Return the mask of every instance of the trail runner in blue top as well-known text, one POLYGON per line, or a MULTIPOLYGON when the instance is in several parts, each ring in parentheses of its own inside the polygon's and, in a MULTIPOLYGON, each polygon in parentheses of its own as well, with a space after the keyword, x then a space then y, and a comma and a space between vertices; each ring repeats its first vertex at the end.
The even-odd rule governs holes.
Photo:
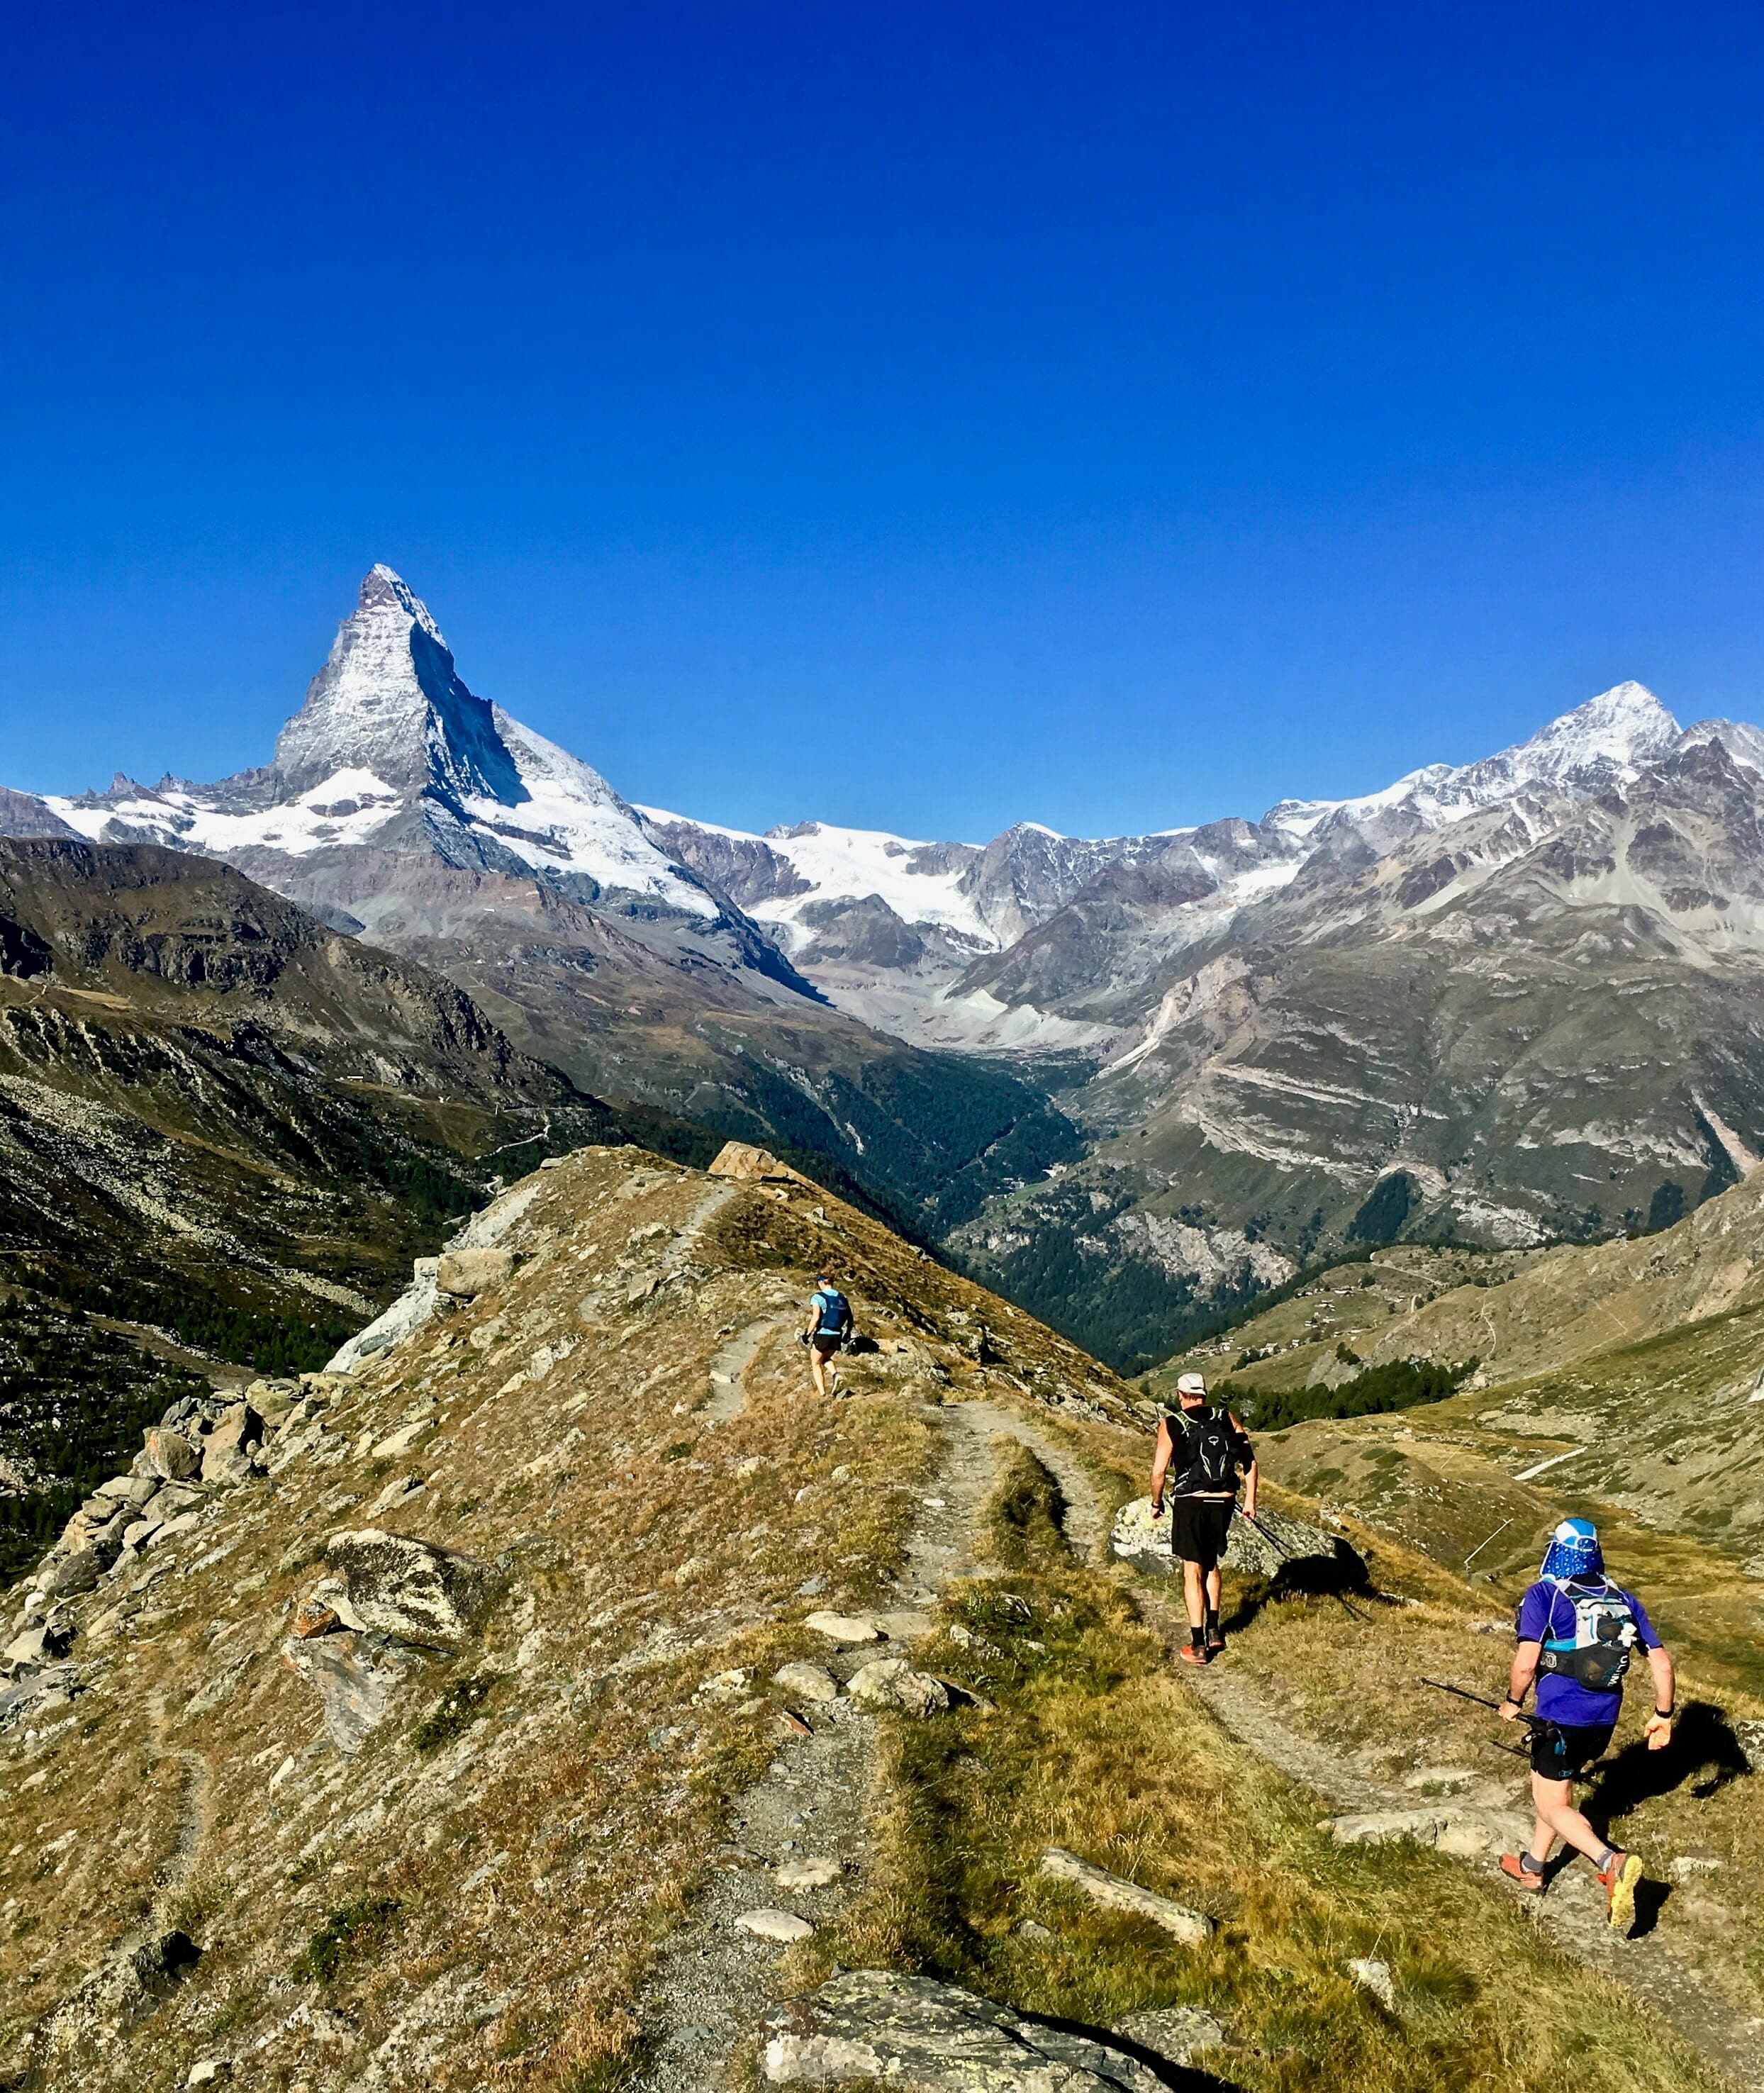
POLYGON ((1541 1896, 1545 1887, 1545 1865, 1558 1839, 1591 1858, 1607 1898, 1607 1916, 1613 1928, 1626 1935, 1635 1925, 1636 1887, 1643 1870, 1640 1857, 1610 1846, 1572 1805, 1572 1782, 1603 1755, 1621 1707, 1623 1678, 1636 1649, 1645 1652, 1656 1697, 1643 1733, 1649 1750, 1664 1749, 1671 1741, 1675 1717, 1674 1665, 1636 1596, 1607 1580, 1596 1531, 1590 1521, 1567 1518, 1554 1528, 1537 1580, 1524 1593, 1516 1615, 1517 1644, 1501 1715, 1509 1722, 1519 1721, 1525 1697, 1536 1681, 1537 1723, 1531 1730, 1532 1789, 1536 1822, 1529 1850, 1502 1857, 1501 1868, 1527 1892, 1541 1896))

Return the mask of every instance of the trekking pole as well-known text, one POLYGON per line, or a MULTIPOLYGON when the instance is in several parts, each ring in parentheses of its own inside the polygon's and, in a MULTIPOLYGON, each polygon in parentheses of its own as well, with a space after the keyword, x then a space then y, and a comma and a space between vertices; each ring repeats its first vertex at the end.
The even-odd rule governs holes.
MULTIPOLYGON (((1421 1677, 1418 1682, 1427 1687, 1484 1707, 1498 1714, 1502 1703, 1471 1692, 1458 1686, 1421 1677)), ((1527 1714, 1521 1710, 1517 1718, 1532 1730, 1548 1731, 1558 1727, 1541 1718, 1527 1714)))
POLYGON ((1268 1542, 1276 1555, 1284 1562, 1289 1562, 1295 1559, 1282 1545, 1276 1537, 1254 1516, 1242 1511, 1240 1507, 1237 1514, 1268 1542))

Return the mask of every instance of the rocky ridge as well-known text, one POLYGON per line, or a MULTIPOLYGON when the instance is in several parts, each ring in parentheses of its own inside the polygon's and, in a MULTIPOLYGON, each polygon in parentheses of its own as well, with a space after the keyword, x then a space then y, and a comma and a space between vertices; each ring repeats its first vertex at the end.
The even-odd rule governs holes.
MULTIPOLYGON (((348 2086, 566 2085, 622 2072, 656 2089, 704 2083, 757 2056, 774 2082, 816 2074, 803 2044, 861 2042, 896 2083, 913 2056, 950 2086, 1034 2084, 1047 2068, 1122 2085, 1233 2083, 1272 2093, 1294 2027, 1409 2074, 1437 2043, 1480 2042, 1482 2008, 1432 2003, 1414 1909, 1435 1958, 1496 1933, 1548 2010, 1588 2011, 1580 1980, 1532 1955, 1496 1888, 1454 1886, 1372 1848, 1341 1878, 1290 1794, 1270 1788, 1162 1672, 1126 1586, 1084 1566, 1107 1528, 1099 1496, 1113 1462, 1142 1470, 1146 1419, 1135 1397, 1069 1345, 756 1149, 734 1149, 709 1173, 603 1146, 551 1161, 483 1209, 340 1369, 176 1407, 15 1591, 0 1720, 0 1958, 6 2068, 41 2085, 348 2086), (1137 1783, 1092 1779, 1012 1827, 1012 1887, 962 1920, 1020 1975, 975 1989, 871 1964, 847 1982, 826 1961, 849 1929, 909 1908, 893 1875, 910 1779, 1004 1777, 1055 1695, 1069 1701, 1069 1752, 1150 1750, 1141 1772, 1239 1796, 1244 1814, 1217 1851, 1193 1828, 1169 1852, 1168 1793, 1129 1831, 1137 1783), (813 1273, 830 1264, 850 1294, 865 1341, 843 1361, 844 1397, 815 1402, 792 1336, 813 1273), (1294 1842, 1339 1914, 1328 1927, 1246 1906, 1268 1837, 1294 1842), (1081 1952, 1124 1988, 1101 2024, 1049 1974, 1081 1952), (1348 1965, 1380 1944, 1385 1993, 1348 1965), (714 1967, 729 1985, 694 1995, 683 1972, 714 1967)), ((1712 2086, 1684 2048, 1610 1997, 1601 2006, 1646 2069, 1712 2086)), ((1532 2093, 1544 2053, 1524 2033, 1515 2083, 1532 2093)), ((1041 1753, 1034 1780, 1063 1779, 1063 1754, 1041 1753)))

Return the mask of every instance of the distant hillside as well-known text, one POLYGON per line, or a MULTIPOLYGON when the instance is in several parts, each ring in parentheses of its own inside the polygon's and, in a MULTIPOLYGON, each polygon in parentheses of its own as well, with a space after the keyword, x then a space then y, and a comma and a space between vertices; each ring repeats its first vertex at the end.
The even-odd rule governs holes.
POLYGON ((514 1047, 464 993, 421 967, 340 935, 221 864, 145 845, 97 847, 77 840, 0 840, 0 1273, 67 1300, 172 1328, 189 1341, 249 1363, 312 1365, 333 1346, 335 1333, 394 1287, 446 1217, 467 1211, 490 1178, 590 1135, 618 1140, 630 1130, 609 1107, 514 1047))

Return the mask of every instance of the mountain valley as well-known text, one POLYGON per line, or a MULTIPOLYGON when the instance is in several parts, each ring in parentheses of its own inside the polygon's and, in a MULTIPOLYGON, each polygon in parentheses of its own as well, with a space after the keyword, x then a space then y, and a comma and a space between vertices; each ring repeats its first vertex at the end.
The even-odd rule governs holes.
POLYGON ((1764 1033, 1757 1022, 1764 884, 1764 734, 1721 720, 1684 729, 1639 684, 1620 684, 1494 757, 1424 769, 1359 800, 1283 801, 1259 818, 1093 841, 1020 823, 988 843, 927 843, 804 822, 756 836, 626 802, 597 773, 467 688, 427 608, 389 568, 375 567, 269 766, 206 786, 175 780, 0 804, 0 826, 220 856, 337 928, 427 964, 463 987, 515 1045, 599 1095, 773 1148, 813 1168, 1124 1368, 1141 1369, 1306 1265, 1361 1242, 1520 1247, 1660 1228, 1744 1176, 1764 1147, 1764 1033))

